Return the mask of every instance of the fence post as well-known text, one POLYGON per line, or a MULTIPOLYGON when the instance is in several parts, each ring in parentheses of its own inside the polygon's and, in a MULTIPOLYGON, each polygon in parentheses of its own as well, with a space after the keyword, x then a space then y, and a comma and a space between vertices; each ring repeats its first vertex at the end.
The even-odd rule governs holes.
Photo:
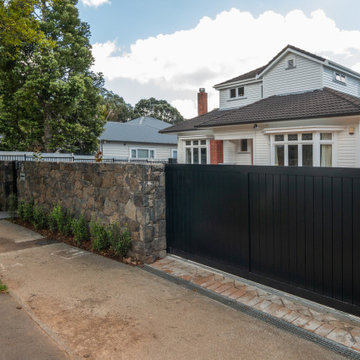
POLYGON ((24 154, 24 161, 26 161, 26 154, 24 154))

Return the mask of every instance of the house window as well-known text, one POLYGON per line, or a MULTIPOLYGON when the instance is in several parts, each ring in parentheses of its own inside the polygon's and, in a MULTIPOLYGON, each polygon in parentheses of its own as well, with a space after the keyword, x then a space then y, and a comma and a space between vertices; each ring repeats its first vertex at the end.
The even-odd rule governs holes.
POLYGON ((240 152, 247 152, 248 150, 248 143, 247 139, 243 139, 241 140, 240 141, 240 152))
POLYGON ((322 166, 331 167, 333 163, 333 133, 321 133, 284 134, 272 135, 272 153, 273 158, 272 163, 277 166, 322 166))
POLYGON ((187 164, 207 164, 207 154, 208 144, 207 140, 190 140, 185 142, 185 159, 187 164))
POLYGON ((345 84, 346 82, 346 78, 344 74, 337 72, 335 72, 335 80, 338 82, 345 84))
POLYGON ((292 57, 288 59, 286 63, 286 67, 287 65, 286 69, 289 70, 287 69, 291 69, 295 68, 295 57, 292 57))
POLYGON ((155 151, 154 149, 140 148, 132 148, 131 151, 131 158, 134 159, 154 159, 155 157, 155 151))
POLYGON ((177 159, 177 154, 178 150, 176 149, 172 149, 171 153, 171 157, 174 159, 177 159))
POLYGON ((240 88, 236 88, 230 89, 230 97, 231 99, 236 98, 244 97, 245 93, 244 95, 244 87, 238 87, 240 88))

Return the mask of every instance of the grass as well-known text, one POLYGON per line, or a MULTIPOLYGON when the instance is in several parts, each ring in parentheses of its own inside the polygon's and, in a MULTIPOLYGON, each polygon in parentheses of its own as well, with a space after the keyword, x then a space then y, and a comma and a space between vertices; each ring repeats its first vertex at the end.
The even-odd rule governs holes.
POLYGON ((8 289, 6 285, 1 282, 1 279, 0 282, 0 293, 3 292, 7 291, 7 289, 8 289))

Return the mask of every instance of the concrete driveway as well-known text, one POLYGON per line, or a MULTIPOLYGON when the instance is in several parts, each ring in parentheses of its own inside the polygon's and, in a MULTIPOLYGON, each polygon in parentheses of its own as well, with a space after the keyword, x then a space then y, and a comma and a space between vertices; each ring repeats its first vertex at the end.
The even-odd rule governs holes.
MULTIPOLYGON (((97 255, 58 243, 4 252, 0 254, 0 274, 12 292, 39 323, 48 330, 61 347, 65 347, 71 353, 73 358, 110 359, 285 359, 340 359, 340 356, 324 348, 225 306, 205 297, 146 272, 140 268, 128 266, 97 255)), ((0 221, 0 235, 2 230, 2 225, 0 221)))

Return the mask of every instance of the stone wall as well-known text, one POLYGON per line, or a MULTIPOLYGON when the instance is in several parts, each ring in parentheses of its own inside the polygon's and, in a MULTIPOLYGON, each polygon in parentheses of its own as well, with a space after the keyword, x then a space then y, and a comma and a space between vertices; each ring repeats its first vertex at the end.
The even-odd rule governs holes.
POLYGON ((18 162, 17 180, 18 199, 33 200, 49 211, 58 202, 77 216, 82 213, 89 222, 93 218, 101 219, 105 223, 117 222, 121 224, 127 224, 132 236, 132 246, 131 255, 142 261, 151 262, 158 258, 164 257, 166 252, 165 223, 165 182, 164 165, 120 164, 75 163, 23 162, 18 162))

